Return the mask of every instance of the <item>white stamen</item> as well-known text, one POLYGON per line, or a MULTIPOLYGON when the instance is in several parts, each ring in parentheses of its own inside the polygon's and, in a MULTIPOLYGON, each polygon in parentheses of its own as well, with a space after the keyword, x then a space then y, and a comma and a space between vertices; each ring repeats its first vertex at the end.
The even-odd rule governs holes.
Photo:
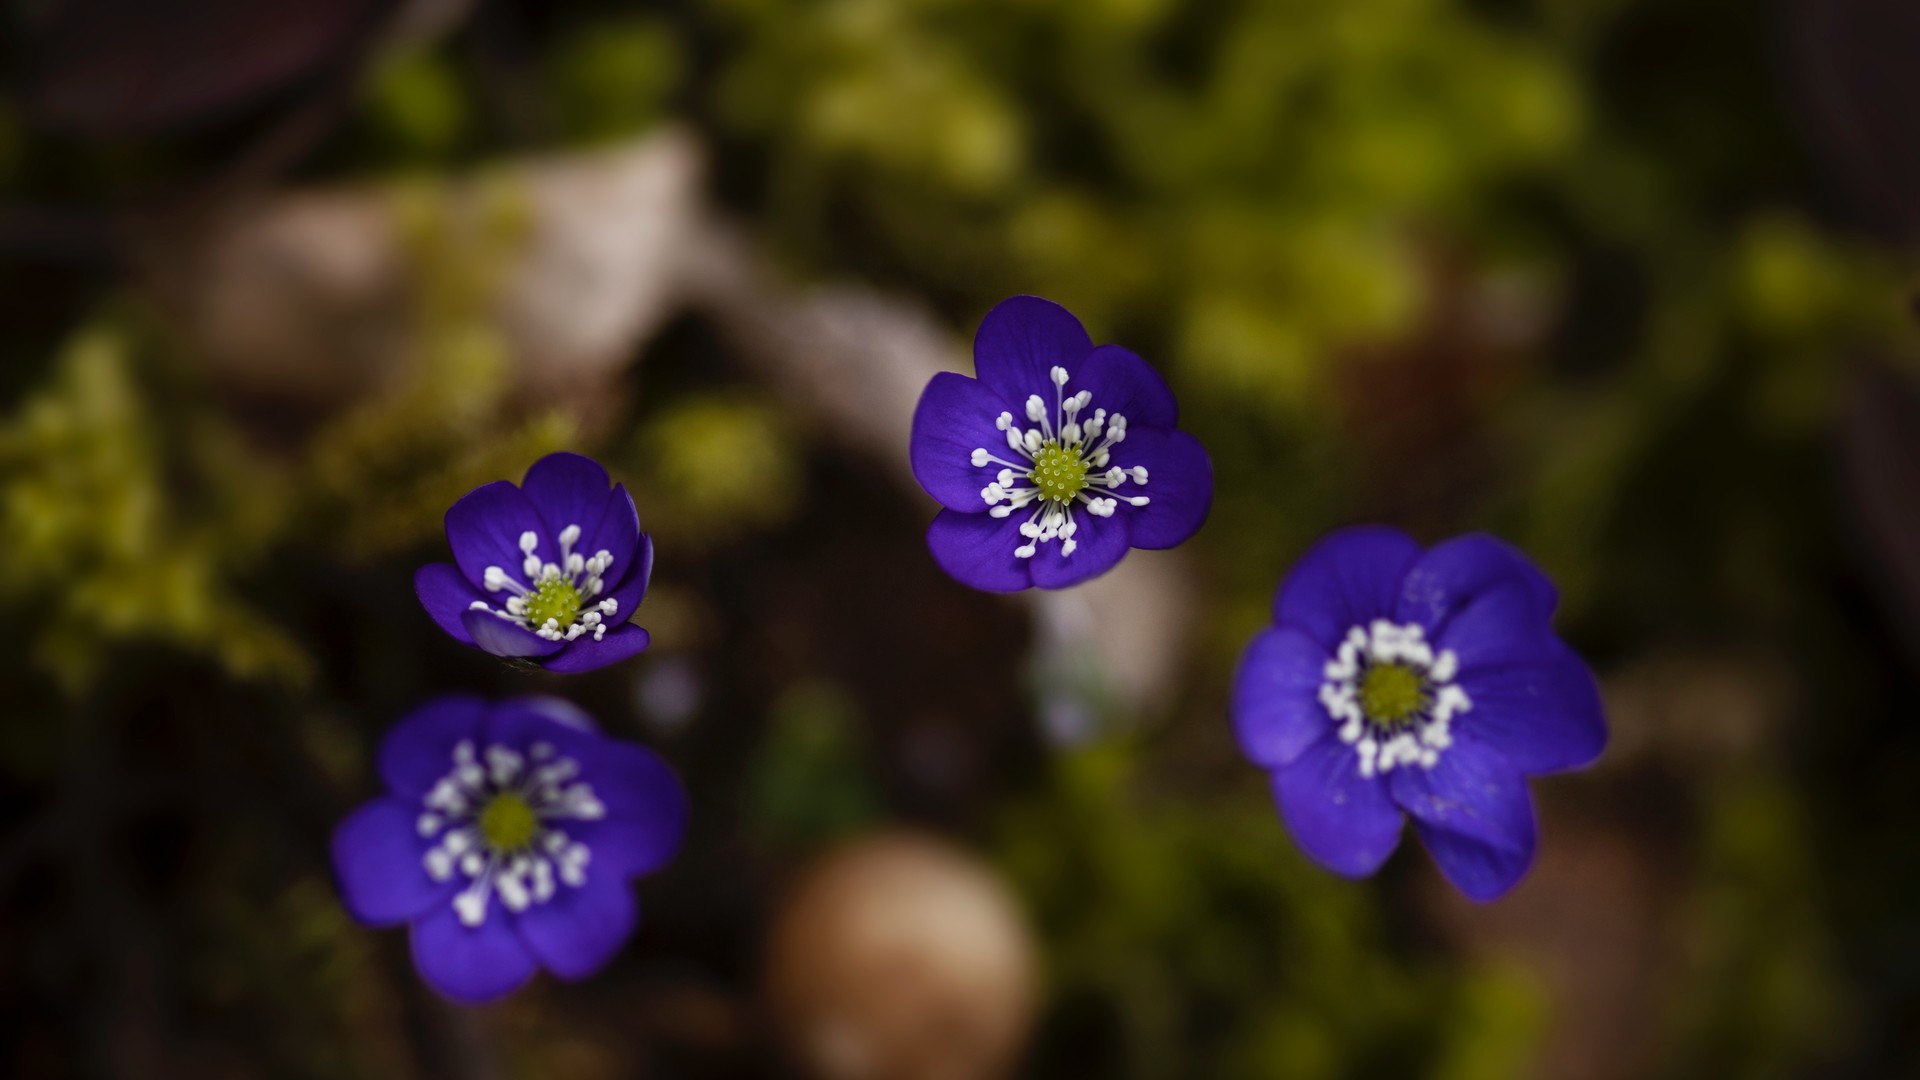
MULTIPOLYGON (((1017 558, 1034 558, 1042 545, 1059 540, 1063 557, 1070 556, 1080 547, 1076 534, 1083 521, 1074 512, 1082 508, 1090 518, 1112 518, 1122 504, 1137 509, 1151 505, 1148 496, 1119 496, 1114 490, 1129 482, 1144 487, 1150 478, 1146 466, 1112 462, 1113 448, 1126 440, 1128 423, 1126 415, 1092 407, 1093 391, 1084 389, 1068 395, 1065 390, 1072 376, 1064 366, 1054 365, 1047 374, 1056 394, 1051 410, 1042 395, 1030 394, 1022 405, 1026 420, 1034 426, 1022 429, 1011 411, 1001 411, 995 418, 996 428, 1005 434, 1007 446, 1026 462, 1002 460, 984 447, 972 449, 967 460, 973 468, 1004 467, 978 492, 990 518, 1003 520, 1032 505, 1035 512, 1018 530, 1024 541, 1013 550, 1017 558), (1039 486, 1037 458, 1050 446, 1087 466, 1082 486, 1069 494, 1046 495, 1039 486)), ((1058 465, 1049 450, 1050 483, 1059 483, 1058 465)))
MULTIPOLYGON (((554 744, 536 741, 525 753, 497 743, 479 747, 464 739, 453 750, 450 771, 430 788, 415 824, 422 838, 440 837, 422 856, 422 867, 433 881, 446 882, 461 874, 467 881, 451 900, 461 924, 473 928, 485 923, 491 897, 497 895, 504 910, 517 913, 552 900, 560 886, 583 886, 591 857, 588 848, 554 827, 560 820, 599 820, 607 811, 590 784, 576 779, 581 770, 575 760, 560 756, 554 744), (489 806, 502 796, 520 799, 535 818, 534 833, 510 850, 496 848, 481 826, 489 806)), ((573 632, 584 632, 586 626, 575 625, 573 632)))
POLYGON ((1369 778, 1386 774, 1398 767, 1432 768, 1452 742, 1449 726, 1455 717, 1469 711, 1473 705, 1464 690, 1453 682, 1459 663, 1452 650, 1434 651, 1421 626, 1378 619, 1365 626, 1351 627, 1332 658, 1325 663, 1318 700, 1337 726, 1338 738, 1354 747, 1359 775, 1369 778), (1378 665, 1393 665, 1409 669, 1420 679, 1419 701, 1412 713, 1403 717, 1376 718, 1367 714, 1361 700, 1368 672, 1378 665))

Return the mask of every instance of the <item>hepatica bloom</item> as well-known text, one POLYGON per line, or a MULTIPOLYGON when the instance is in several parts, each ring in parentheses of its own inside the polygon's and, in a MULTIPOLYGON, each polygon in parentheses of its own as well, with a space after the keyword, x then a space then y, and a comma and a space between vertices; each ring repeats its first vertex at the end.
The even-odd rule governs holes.
POLYGON ((477 698, 458 696, 435 700, 398 722, 378 749, 378 770, 388 792, 356 810, 333 833, 332 855, 345 906, 356 919, 373 927, 410 924, 413 961, 426 982, 453 999, 474 1004, 510 993, 542 967, 563 979, 585 978, 608 962, 632 933, 639 914, 630 879, 661 866, 677 848, 688 814, 685 794, 671 767, 646 748, 602 737, 585 714, 555 699, 523 698, 491 706, 477 698))
POLYGON ((1490 536, 1466 536, 1426 549, 1391 528, 1360 527, 1331 534, 1302 559, 1278 592, 1274 625, 1251 642, 1238 671, 1234 704, 1236 730, 1246 755, 1268 770, 1284 822, 1300 847, 1324 867, 1351 878, 1372 874, 1396 848, 1406 815, 1445 876, 1467 896, 1484 902, 1509 890, 1531 866, 1536 844, 1535 818, 1525 777, 1589 764, 1605 747, 1606 729, 1596 686, 1587 667, 1552 631, 1557 591, 1521 553, 1490 536))
POLYGON ((1016 297, 999 304, 984 318, 973 345, 977 379, 954 373, 937 374, 922 395, 912 423, 911 462, 918 481, 943 506, 927 535, 934 559, 951 577, 978 589, 1001 592, 1072 586, 1111 569, 1130 548, 1171 548, 1190 537, 1206 518, 1212 499, 1211 461, 1197 441, 1177 429, 1176 399, 1158 374, 1136 355, 1115 345, 1095 347, 1076 318, 1057 304, 1032 297, 1016 297))
POLYGON ((456 564, 429 564, 415 575, 416 592, 429 615, 456 640, 498 656, 527 659, 555 672, 585 672, 629 657, 647 648, 648 631, 627 622, 646 592, 652 568, 651 538, 641 533, 633 501, 622 486, 611 486, 607 472, 591 459, 572 453, 555 453, 533 464, 520 488, 505 480, 487 484, 463 496, 446 514, 446 533, 456 564))

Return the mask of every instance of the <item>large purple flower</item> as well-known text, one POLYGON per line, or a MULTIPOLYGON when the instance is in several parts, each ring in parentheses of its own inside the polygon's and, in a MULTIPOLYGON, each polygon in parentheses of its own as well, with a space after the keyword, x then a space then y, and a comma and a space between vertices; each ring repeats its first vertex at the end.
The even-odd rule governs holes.
POLYGON ((1115 345, 1095 347, 1076 317, 1055 303, 1024 295, 1004 301, 986 315, 974 340, 976 379, 953 373, 938 374, 926 388, 913 418, 910 454, 918 482, 944 507, 929 528, 928 541, 937 564, 963 584, 994 592, 1067 587, 1105 573, 1132 548, 1171 548, 1198 530, 1211 505, 1213 487, 1210 460, 1198 442, 1177 428, 1176 399, 1160 376, 1136 355, 1115 345))
POLYGON ((428 564, 415 574, 416 593, 430 616, 456 640, 498 656, 527 659, 555 672, 586 672, 627 658, 647 648, 648 632, 628 622, 647 590, 652 568, 652 542, 641 530, 633 501, 622 486, 611 486, 607 471, 591 459, 572 453, 555 453, 531 466, 520 488, 505 480, 487 484, 463 496, 446 513, 446 535, 457 564, 428 564))
POLYGON ((652 751, 598 735, 591 719, 563 701, 525 697, 490 706, 476 697, 454 696, 434 700, 406 717, 389 732, 378 751, 378 769, 389 792, 359 808, 335 829, 331 852, 345 906, 358 921, 376 927, 410 923, 413 959, 424 980, 452 999, 474 1004, 510 993, 542 968, 566 980, 585 978, 609 962, 637 925, 638 911, 630 880, 664 865, 678 846, 687 818, 686 796, 673 770, 652 751))
POLYGON ((1491 900, 1511 888, 1531 865, 1536 845, 1535 816, 1524 777, 1586 765, 1600 754, 1608 737, 1596 686, 1588 668, 1555 634, 1550 624, 1558 593, 1524 555, 1490 536, 1468 535, 1425 549, 1393 529, 1360 526, 1328 536, 1301 560, 1278 592, 1274 625, 1254 639, 1240 664, 1233 715, 1241 746, 1253 761, 1269 771, 1280 811, 1295 840, 1310 857, 1336 873, 1356 878, 1375 872, 1399 843, 1404 815, 1412 815, 1416 831, 1449 881, 1474 900, 1491 900))

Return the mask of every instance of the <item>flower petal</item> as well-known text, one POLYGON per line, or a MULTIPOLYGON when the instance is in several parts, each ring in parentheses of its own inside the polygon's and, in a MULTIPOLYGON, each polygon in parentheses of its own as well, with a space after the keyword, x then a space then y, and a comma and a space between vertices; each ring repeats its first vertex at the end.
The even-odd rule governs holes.
POLYGON ((1130 522, 1122 513, 1106 519, 1095 517, 1077 506, 1073 518, 1077 525, 1075 538, 1077 545, 1072 555, 1063 555, 1064 544, 1059 538, 1039 545, 1035 555, 1029 560, 1033 584, 1044 589, 1062 589, 1078 584, 1108 572, 1125 556, 1130 547, 1130 522))
POLYGON ((1324 647, 1296 627, 1279 627, 1265 630, 1250 643, 1239 665, 1234 688, 1233 719, 1240 745, 1250 761, 1270 769, 1288 765, 1334 728, 1331 718, 1318 699, 1329 654, 1324 647))
POLYGON ((485 718, 484 739, 490 745, 504 745, 526 755, 535 743, 546 742, 555 746, 561 755, 571 757, 584 766, 612 742, 599 732, 590 715, 560 699, 537 695, 529 695, 503 700, 492 707, 485 718))
POLYGON ((610 817, 603 820, 566 825, 564 831, 590 849, 593 870, 625 880, 652 873, 667 864, 679 850, 686 828, 684 798, 676 815, 664 814, 650 818, 618 819, 610 817))
POLYGON ((1128 518, 1132 546, 1149 549, 1163 549, 1178 546, 1197 532, 1208 516, 1213 498, 1213 478, 1210 457, 1195 438, 1176 429, 1128 429, 1126 440, 1113 449, 1113 463, 1123 468, 1146 467, 1149 480, 1145 488, 1135 488, 1131 482, 1121 486, 1121 494, 1149 497, 1149 505, 1137 508, 1123 504, 1117 513, 1128 518))
POLYGON ((1018 531, 1024 515, 996 519, 987 514, 969 514, 943 509, 928 527, 927 541, 935 562, 954 579, 973 588, 990 592, 1016 592, 1031 587, 1033 580, 1029 560, 1018 559, 1012 552, 1026 542, 1018 531))
POLYGON ((450 902, 414 924, 410 941, 414 964, 426 982, 443 995, 465 1004, 479 1004, 502 997, 524 985, 536 971, 533 957, 511 926, 511 920, 496 897, 490 897, 485 919, 478 927, 463 926, 450 902))
MULTIPOLYGON (((978 379, 1016 408, 1033 394, 1044 394, 1054 387, 1049 375, 1053 366, 1064 366, 1072 373, 1094 347, 1082 325, 1064 306, 1033 296, 1017 296, 1001 302, 983 318, 974 340, 974 359, 978 379)), ((1024 427, 1025 414, 1014 408, 1024 427)))
POLYGON ((461 498, 447 512, 445 521, 447 538, 460 571, 475 588, 483 588, 486 567, 496 566, 517 578, 523 577, 521 570, 524 555, 519 546, 519 537, 529 530, 551 546, 543 519, 522 491, 509 482, 497 481, 477 488, 461 498))
POLYGON ((1530 592, 1542 621, 1549 622, 1559 600, 1556 588, 1522 552, 1497 538, 1483 534, 1472 534, 1443 542, 1424 552, 1406 574, 1396 608, 1396 618, 1402 622, 1419 622, 1431 632, 1439 629, 1447 619, 1473 599, 1501 585, 1518 582, 1530 592))
POLYGON ((1604 749, 1608 735, 1600 696, 1591 672, 1572 650, 1561 647, 1555 659, 1540 663, 1480 667, 1463 671, 1458 682, 1472 703, 1471 710, 1455 719, 1454 728, 1470 728, 1481 740, 1497 749, 1519 772, 1533 774, 1575 768, 1591 763, 1604 749))
POLYGON ((474 642, 463 621, 463 616, 474 601, 482 601, 486 598, 471 585, 454 565, 447 563, 434 563, 421 567, 415 574, 414 582, 417 596, 428 614, 444 631, 462 644, 472 646, 474 642))
POLYGON ((1301 752, 1292 763, 1272 772, 1272 786, 1289 832, 1307 855, 1330 871, 1348 877, 1365 877, 1375 872, 1398 845, 1404 819, 1380 780, 1360 777, 1356 752, 1329 733, 1301 752))
POLYGON ((332 858, 344 906, 355 919, 368 926, 386 926, 408 921, 438 903, 446 902, 455 887, 454 882, 436 883, 428 876, 422 863, 426 845, 417 830, 418 810, 391 798, 380 798, 363 805, 336 827, 331 840, 332 858))
POLYGON ((1483 667, 1551 661, 1565 648, 1540 613, 1538 595, 1523 580, 1511 579, 1469 599, 1453 611, 1431 639, 1437 647, 1454 651, 1463 674, 1483 667))
POLYGON ((1395 802, 1414 817, 1418 833, 1445 877, 1469 898, 1483 902, 1496 898, 1514 886, 1531 866, 1536 848, 1535 816, 1527 787, 1519 771, 1492 747, 1463 731, 1432 768, 1404 766, 1388 773, 1388 784, 1395 802))
POLYGON ((483 699, 472 695, 445 695, 420 706, 395 723, 382 740, 377 753, 378 771, 383 782, 393 794, 419 800, 453 768, 453 749, 460 741, 480 739, 488 705, 483 699))
POLYGON ((1276 622, 1299 627, 1333 652, 1351 628, 1391 615, 1407 570, 1419 555, 1418 545, 1402 532, 1382 526, 1360 526, 1335 531, 1311 548, 1292 569, 1276 598, 1276 622))
POLYGON ((591 635, 584 635, 542 662, 541 666, 550 671, 562 673, 585 673, 625 660, 645 650, 650 642, 650 633, 631 622, 612 627, 603 638, 597 640, 591 635))
POLYGON ((489 611, 469 610, 461 616, 464 625, 478 648, 496 656, 515 658, 537 657, 551 655, 566 643, 541 637, 515 622, 511 622, 489 611))
POLYGON ((545 903, 534 904, 516 916, 515 923, 521 940, 540 964, 562 980, 578 980, 594 974, 612 959, 631 935, 638 923, 638 905, 628 881, 614 875, 601 873, 596 861, 589 866, 585 883, 579 887, 560 886, 553 897, 545 903))
POLYGON ((1170 429, 1178 424, 1178 408, 1174 395, 1160 374, 1137 355, 1117 345, 1102 345, 1095 349, 1075 371, 1068 391, 1088 390, 1093 395, 1089 407, 1124 415, 1129 425, 1170 429))
POLYGON ((639 552, 641 534, 637 510, 632 498, 623 485, 615 485, 608 497, 605 515, 593 530, 583 530, 581 541, 573 549, 588 558, 604 549, 615 557, 606 583, 611 586, 623 585, 639 574, 651 574, 651 550, 643 560, 639 552))
MULTIPOLYGON (((981 494, 1004 466, 993 464, 974 466, 970 461, 977 448, 1004 460, 1018 462, 1026 460, 1008 446, 1007 437, 997 426, 997 417, 1012 408, 1001 396, 977 380, 956 373, 944 372, 935 375, 923 392, 913 417, 910 441, 910 458, 914 475, 926 492, 947 508, 968 513, 984 513, 988 508, 981 494)), ((1026 427, 1025 413, 1015 412, 1021 427, 1026 427)))
MULTIPOLYGON (((592 459, 576 453, 558 452, 543 457, 529 468, 520 487, 546 523, 542 535, 557 540, 560 531, 569 525, 579 525, 585 540, 595 534, 608 510, 612 481, 605 468, 592 459)), ((556 553, 542 552, 548 560, 557 562, 556 553)), ((595 549, 589 547, 586 552, 590 556, 595 549)))
POLYGON ((654 559, 654 547, 649 535, 641 534, 638 539, 629 568, 629 572, 617 587, 606 597, 616 601, 617 605, 613 621, 617 623, 624 623, 633 617, 649 588, 654 559))

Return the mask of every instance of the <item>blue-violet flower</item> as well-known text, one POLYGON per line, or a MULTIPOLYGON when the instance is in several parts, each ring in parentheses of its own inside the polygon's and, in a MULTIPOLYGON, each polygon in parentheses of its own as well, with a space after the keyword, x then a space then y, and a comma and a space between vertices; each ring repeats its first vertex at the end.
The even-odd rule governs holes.
POLYGON ((456 564, 428 564, 415 574, 416 593, 429 615, 454 639, 498 656, 528 659, 553 672, 585 672, 625 659, 647 648, 649 633, 628 621, 646 593, 652 568, 652 542, 641 530, 633 501, 622 485, 611 487, 607 471, 591 459, 567 452, 543 457, 528 470, 521 488, 503 480, 484 485, 459 499, 446 513, 446 533, 456 564))
POLYGON ((1079 321, 1059 304, 1024 295, 999 303, 982 321, 973 344, 977 379, 950 372, 936 375, 924 392, 913 419, 910 454, 914 473, 924 489, 944 507, 929 527, 928 542, 936 562, 956 580, 979 589, 998 592, 1067 587, 1105 573, 1131 548, 1171 548, 1193 536, 1208 515, 1213 491, 1211 464, 1201 444, 1177 428, 1177 401, 1161 377, 1138 356, 1115 345, 1095 347, 1079 321))
POLYGON ((450 998, 474 1004, 510 993, 542 968, 565 980, 592 975, 613 957, 637 925, 638 909, 630 880, 664 865, 679 844, 687 818, 686 794, 669 765, 648 749, 603 737, 584 713, 555 698, 523 698, 490 705, 477 697, 449 696, 428 703, 395 724, 378 750, 378 769, 388 793, 362 806, 336 828, 331 853, 345 906, 357 920, 374 927, 410 924, 413 961, 425 981, 450 998))
POLYGON ((1241 661, 1234 694, 1234 724, 1246 756, 1269 772, 1281 815, 1300 848, 1327 869, 1352 878, 1372 874, 1398 845, 1405 813, 1444 875, 1467 896, 1484 902, 1503 894, 1523 876, 1534 859, 1537 827, 1525 777, 1586 765, 1600 755, 1608 736, 1596 685, 1586 665, 1551 629, 1557 590, 1523 554, 1494 538, 1472 534, 1423 550, 1405 534, 1383 527, 1357 527, 1333 533, 1304 556, 1277 594, 1274 626, 1255 637, 1241 661))

